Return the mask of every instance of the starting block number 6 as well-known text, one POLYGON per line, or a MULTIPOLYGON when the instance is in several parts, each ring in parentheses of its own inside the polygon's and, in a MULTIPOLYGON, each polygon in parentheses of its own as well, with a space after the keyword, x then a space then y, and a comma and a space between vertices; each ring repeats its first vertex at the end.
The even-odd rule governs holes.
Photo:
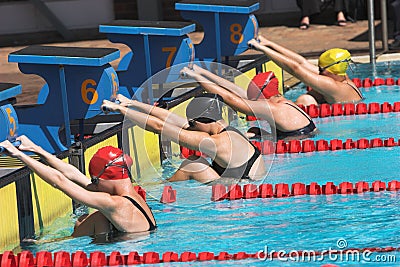
MULTIPOLYGON (((93 88, 98 84, 92 79, 86 79, 81 85, 81 95, 83 102, 89 105, 93 104, 97 102, 99 97, 96 88, 93 88)), ((114 97, 115 98, 118 91, 118 84, 116 80, 116 75, 113 73, 111 74, 112 78, 112 97, 114 97)))
POLYGON ((230 39, 231 42, 235 44, 240 44, 243 40, 244 38, 242 32, 243 29, 241 25, 237 23, 233 23, 235 24, 231 24, 230 29, 231 34, 230 39))

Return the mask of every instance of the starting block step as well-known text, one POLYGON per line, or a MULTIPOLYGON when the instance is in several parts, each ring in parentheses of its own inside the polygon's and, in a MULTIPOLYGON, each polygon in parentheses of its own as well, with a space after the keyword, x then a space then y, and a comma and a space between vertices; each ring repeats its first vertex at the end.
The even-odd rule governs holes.
POLYGON ((100 107, 103 99, 110 99, 115 98, 119 87, 118 75, 109 63, 119 57, 119 50, 111 48, 56 47, 35 45, 10 53, 8 57, 9 62, 17 62, 20 70, 26 74, 35 74, 40 76, 46 81, 46 85, 42 88, 39 94, 40 99, 40 105, 15 107, 20 123, 20 130, 22 134, 27 134, 34 141, 50 152, 59 152, 65 150, 71 144, 70 121, 90 118, 101 113, 100 107), (64 127, 63 143, 59 137, 60 127, 64 127))
MULTIPOLYGON (((99 26, 99 31, 106 34, 108 39, 112 42, 125 44, 132 50, 122 58, 118 66, 117 71, 120 83, 120 93, 132 98, 134 94, 137 99, 141 99, 140 95, 135 94, 138 87, 155 74, 163 70, 168 69, 168 73, 175 73, 177 77, 179 72, 173 71, 172 66, 188 62, 193 62, 194 58, 194 49, 192 41, 185 35, 195 30, 195 24, 186 22, 166 21, 119 20, 112 23, 99 26)), ((149 88, 148 97, 153 100, 153 94, 149 88)))
POLYGON ((214 60, 221 61, 221 57, 228 56, 237 55, 248 49, 247 42, 251 39, 257 37, 258 33, 258 23, 256 18, 251 13, 259 9, 259 1, 251 0, 183 0, 175 3, 175 9, 180 11, 181 15, 184 19, 197 21, 204 28, 204 38, 200 44, 196 45, 196 57, 200 60, 214 60))
POLYGON ((22 93, 22 86, 18 84, 10 83, 0 83, 0 104, 4 101, 9 100, 7 99, 13 98, 22 93))

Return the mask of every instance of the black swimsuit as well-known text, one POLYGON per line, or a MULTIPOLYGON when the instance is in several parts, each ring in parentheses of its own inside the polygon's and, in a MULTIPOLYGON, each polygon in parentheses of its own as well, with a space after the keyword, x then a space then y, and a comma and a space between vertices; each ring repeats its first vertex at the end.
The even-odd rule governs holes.
MULTIPOLYGON (((125 198, 131 201, 134 206, 138 209, 140 210, 140 211, 145 217, 149 224, 149 228, 148 231, 150 231, 155 230, 157 226, 153 223, 149 216, 143 208, 143 207, 138 204, 135 200, 128 196, 122 196, 125 198)), ((151 210, 150 211, 151 213, 151 210)))
MULTIPOLYGON (((230 168, 226 168, 222 167, 217 163, 214 161, 212 162, 210 167, 216 171, 221 177, 233 178, 250 179, 249 174, 250 170, 254 163, 261 154, 257 147, 256 147, 250 142, 249 142, 252 146, 254 148, 254 152, 251 158, 245 163, 238 167, 230 168)), ((233 127, 229 126, 225 128, 220 132, 228 131, 232 131, 237 133, 246 138, 240 131, 233 127)))
POLYGON ((295 105, 293 105, 289 103, 284 103, 296 109, 302 114, 309 120, 309 124, 306 126, 300 129, 286 132, 276 129, 277 138, 279 139, 283 139, 290 136, 305 135, 307 135, 314 131, 316 128, 315 124, 314 123, 311 118, 304 113, 300 108, 295 105))
MULTIPOLYGON (((122 196, 125 198, 132 202, 132 203, 135 207, 139 209, 139 210, 145 217, 149 224, 149 229, 146 231, 151 231, 156 229, 157 227, 152 221, 148 215, 143 208, 143 207, 138 204, 135 200, 128 196, 122 196)), ((121 233, 121 231, 119 231, 110 221, 110 232, 111 236, 113 236, 119 233, 121 233)), ((150 211, 151 213, 151 210, 150 211)))

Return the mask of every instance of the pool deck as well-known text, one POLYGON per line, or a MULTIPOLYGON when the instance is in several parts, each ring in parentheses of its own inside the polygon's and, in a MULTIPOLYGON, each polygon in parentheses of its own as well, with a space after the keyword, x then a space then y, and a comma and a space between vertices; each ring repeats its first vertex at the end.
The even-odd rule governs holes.
MULTIPOLYGON (((336 47, 344 48, 350 50, 356 61, 361 62, 369 62, 368 21, 361 20, 354 23, 348 23, 346 27, 340 27, 335 25, 323 24, 312 24, 308 30, 301 30, 293 26, 273 26, 260 28, 260 33, 272 40, 287 47, 288 48, 303 55, 311 60, 316 59, 320 53, 328 49, 336 47)), ((16 46, 0 47, 0 82, 8 82, 21 84, 24 92, 17 99, 18 103, 22 104, 35 103, 38 93, 44 82, 41 78, 35 75, 27 75, 20 72, 16 63, 9 63, 7 58, 9 53, 25 47, 25 46, 16 46)), ((64 43, 47 43, 43 42, 42 44, 59 46, 101 47, 116 48, 121 50, 121 58, 129 50, 124 44, 114 44, 105 39, 97 39, 64 43)), ((386 60, 400 60, 400 55, 395 51, 382 52, 382 43, 380 40, 380 21, 376 21, 376 49, 377 61, 386 60)), ((189 37, 197 44, 202 37, 202 33, 192 33, 189 37)), ((286 74, 285 77, 285 85, 289 86, 297 81, 286 74)), ((115 67, 119 64, 119 59, 111 63, 115 67)), ((247 51, 243 54, 254 54, 254 51, 247 51)), ((6 37, 0 36, 0 44, 2 41, 6 37)), ((41 43, 41 41, 36 39, 34 43, 41 43)), ((393 39, 389 39, 389 44, 392 40, 393 39)))

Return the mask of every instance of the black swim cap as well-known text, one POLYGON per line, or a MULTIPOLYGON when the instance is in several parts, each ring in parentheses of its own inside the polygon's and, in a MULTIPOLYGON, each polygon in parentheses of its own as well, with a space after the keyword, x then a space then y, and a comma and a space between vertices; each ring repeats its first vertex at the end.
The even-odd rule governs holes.
POLYGON ((188 105, 186 109, 186 116, 188 120, 193 120, 205 123, 214 122, 222 119, 222 110, 223 100, 221 96, 214 94, 207 93, 195 97, 188 105))

